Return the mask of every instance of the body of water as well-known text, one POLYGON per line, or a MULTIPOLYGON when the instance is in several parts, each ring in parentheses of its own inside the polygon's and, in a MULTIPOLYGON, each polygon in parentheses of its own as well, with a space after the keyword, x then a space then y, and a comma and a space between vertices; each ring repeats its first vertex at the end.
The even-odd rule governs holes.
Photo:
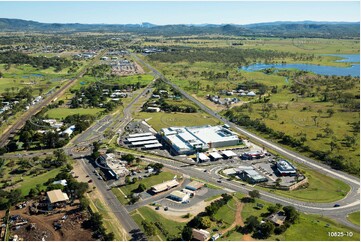
MULTIPOLYGON (((317 74, 324 75, 329 75, 346 76, 350 75, 354 77, 360 76, 360 64, 354 64, 350 67, 343 67, 325 66, 310 64, 267 64, 258 63, 248 66, 240 67, 241 70, 253 72, 254 71, 258 71, 269 68, 284 69, 295 69, 312 72, 317 74)), ((336 62, 349 62, 351 63, 360 62, 360 55, 356 54, 357 55, 351 55, 333 54, 331 55, 345 58, 336 62)))

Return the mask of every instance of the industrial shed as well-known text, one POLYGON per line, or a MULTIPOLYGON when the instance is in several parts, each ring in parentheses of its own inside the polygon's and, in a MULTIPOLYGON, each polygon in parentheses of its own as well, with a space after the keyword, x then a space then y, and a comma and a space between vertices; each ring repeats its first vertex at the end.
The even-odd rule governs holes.
POLYGON ((179 191, 173 191, 168 197, 173 200, 180 202, 185 202, 189 200, 190 196, 189 194, 179 191))
POLYGON ((223 158, 222 157, 218 152, 212 152, 210 154, 209 152, 210 159, 213 161, 215 161, 223 158))
POLYGON ((206 155, 203 153, 199 153, 198 156, 200 162, 205 162, 210 161, 210 158, 206 155))
POLYGON ((169 180, 171 181, 167 181, 160 184, 155 185, 151 187, 151 191, 154 193, 157 193, 168 190, 171 188, 175 187, 179 185, 179 184, 180 183, 175 180, 169 180))
POLYGON ((185 188, 192 191, 195 191, 203 187, 204 185, 205 184, 197 181, 193 181, 189 183, 185 188))
POLYGON ((222 155, 228 159, 228 158, 237 157, 238 155, 232 151, 228 150, 224 150, 226 151, 222 151, 222 155))

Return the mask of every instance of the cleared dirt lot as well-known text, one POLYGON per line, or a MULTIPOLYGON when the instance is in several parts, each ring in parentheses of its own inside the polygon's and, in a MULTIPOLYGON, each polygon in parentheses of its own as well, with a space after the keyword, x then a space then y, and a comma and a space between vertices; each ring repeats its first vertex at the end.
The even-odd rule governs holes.
POLYGON ((18 219, 12 223, 10 231, 10 239, 15 235, 17 235, 19 240, 29 241, 54 240, 62 240, 85 241, 93 240, 91 231, 82 228, 83 221, 88 219, 89 215, 87 212, 78 212, 77 206, 68 206, 65 210, 55 214, 47 215, 46 214, 30 215, 28 206, 22 209, 10 211, 10 217, 15 217, 19 215, 18 219), (61 224, 61 228, 56 230, 53 225, 55 221, 61 224), (14 225, 20 221, 27 221, 26 224, 19 226, 14 225), (66 215, 67 219, 62 219, 64 215, 66 215))

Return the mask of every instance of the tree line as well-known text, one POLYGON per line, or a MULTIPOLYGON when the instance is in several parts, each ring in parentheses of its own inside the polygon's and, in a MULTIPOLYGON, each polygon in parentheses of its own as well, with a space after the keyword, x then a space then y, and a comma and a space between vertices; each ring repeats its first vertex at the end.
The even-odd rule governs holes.
POLYGON ((303 58, 313 58, 313 55, 303 54, 297 54, 288 52, 284 52, 271 50, 249 49, 239 49, 227 47, 228 48, 177 48, 170 52, 166 52, 152 54, 147 57, 152 61, 166 62, 173 63, 186 61, 191 63, 198 62, 211 62, 227 64, 236 64, 239 66, 243 66, 260 60, 266 63, 270 63, 277 59, 292 58, 296 59, 303 58))
POLYGON ((0 63, 4 63, 9 65, 12 64, 28 64, 36 68, 46 69, 50 67, 54 67, 56 72, 60 71, 63 69, 72 65, 72 62, 64 58, 57 57, 53 57, 49 58, 43 56, 35 57, 20 52, 12 51, 5 51, 7 52, 0 53, 0 63))

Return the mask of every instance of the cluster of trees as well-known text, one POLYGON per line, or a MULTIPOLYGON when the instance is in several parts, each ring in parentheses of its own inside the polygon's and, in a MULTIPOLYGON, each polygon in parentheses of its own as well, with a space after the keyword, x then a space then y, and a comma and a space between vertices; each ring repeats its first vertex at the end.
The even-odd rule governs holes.
POLYGON ((0 210, 5 210, 10 208, 10 206, 12 206, 22 201, 23 197, 20 189, 18 189, 7 191, 0 189, 0 210))
POLYGON ((282 205, 278 204, 267 207, 268 212, 260 215, 263 217, 266 217, 274 213, 280 213, 286 216, 286 219, 283 225, 275 226, 272 222, 268 221, 261 223, 256 216, 250 216, 246 219, 243 227, 237 227, 237 231, 244 234, 253 234, 253 237, 259 239, 266 239, 270 237, 273 233, 277 235, 284 233, 290 226, 298 221, 299 217, 299 212, 295 208, 291 206, 287 206, 283 207, 283 212, 282 209, 282 205))
POLYGON ((218 72, 216 73, 212 70, 208 71, 208 72, 206 71, 202 71, 200 75, 201 76, 209 80, 213 80, 212 81, 220 79, 228 79, 229 75, 229 72, 228 71, 222 72, 218 72))
POLYGON ((86 74, 89 75, 96 77, 103 77, 110 73, 111 69, 110 65, 105 64, 101 64, 101 65, 94 66, 89 69, 88 69, 86 74))
POLYGON ((64 58, 57 57, 53 57, 49 58, 43 56, 35 57, 19 52, 13 51, 5 51, 7 52, 0 53, 0 63, 11 64, 28 64, 36 68, 46 69, 50 67, 54 67, 57 72, 62 70, 63 69, 72 65, 72 62, 64 58))
MULTIPOLYGON (((178 104, 179 105, 169 103, 166 99, 162 98, 161 98, 154 103, 158 105, 159 105, 160 109, 164 111, 165 112, 172 112, 191 113, 195 113, 197 112, 197 108, 196 107, 192 105, 188 105, 184 103, 183 102, 178 104)), ((144 110, 142 111, 146 111, 149 106, 150 106, 148 101, 147 103, 143 105, 142 109, 144 110)))
POLYGON ((221 48, 193 48, 189 49, 179 48, 174 51, 170 52, 165 52, 153 54, 148 56, 152 61, 166 62, 173 63, 187 61, 191 63, 196 62, 211 62, 231 64, 236 64, 239 66, 244 66, 257 61, 261 61, 266 63, 270 63, 277 59, 281 59, 289 57, 292 58, 299 58, 302 56, 310 56, 310 55, 290 53, 291 52, 283 52, 270 50, 250 49, 221 48))
MULTIPOLYGON (((17 142, 22 142, 23 144, 22 148, 27 150, 33 148, 37 149, 44 148, 59 148, 63 146, 68 142, 70 138, 67 134, 61 136, 58 131, 54 131, 49 124, 42 121, 43 117, 37 116, 30 121, 26 121, 24 126, 19 133, 19 136, 12 139, 7 146, 7 151, 15 151, 19 149, 17 142), (47 131, 43 133, 37 132, 39 130, 44 130, 47 131)), ((64 125, 60 130, 64 130, 71 125, 75 125, 75 129, 72 135, 75 135, 82 132, 90 126, 95 119, 93 115, 84 114, 86 115, 74 114, 66 117, 63 121, 64 125)))
MULTIPOLYGON (((70 199, 74 200, 75 199, 80 199, 84 198, 84 194, 88 189, 89 188, 88 183, 83 182, 79 182, 70 174, 68 169, 63 169, 60 173, 53 178, 50 179, 46 182, 43 184, 46 186, 46 190, 49 191, 55 189, 60 189, 65 192, 69 195, 70 199), (67 186, 63 186, 60 184, 51 184, 55 181, 59 180, 63 180, 63 179, 67 181, 67 186)), ((38 195, 40 191, 35 188, 34 188, 29 191, 29 196, 33 197, 38 195)))
POLYGON ((114 110, 115 107, 119 105, 123 105, 121 101, 116 101, 112 100, 108 101, 108 95, 103 94, 102 88, 97 85, 91 85, 87 87, 82 87, 81 89, 77 90, 74 92, 74 96, 72 97, 70 107, 73 108, 88 108, 101 107, 105 108, 107 112, 114 110))
POLYGON ((191 221, 189 221, 183 229, 182 234, 182 239, 185 240, 191 240, 192 238, 192 228, 203 229, 209 228, 215 219, 214 216, 219 209, 223 206, 227 204, 232 198, 232 196, 228 194, 222 194, 222 198, 218 200, 211 203, 211 205, 210 205, 205 208, 205 212, 203 212, 194 217, 191 221))
POLYGON ((75 125, 75 129, 73 135, 76 135, 84 131, 85 130, 95 121, 96 117, 92 115, 88 114, 82 114, 84 115, 77 114, 73 114, 75 115, 70 115, 66 117, 63 121, 64 123, 69 124, 75 125))
POLYGON ((114 234, 113 232, 107 233, 105 228, 103 224, 103 219, 102 215, 96 212, 97 213, 92 213, 89 219, 83 222, 83 227, 90 229, 93 231, 93 237, 100 240, 105 241, 112 241, 115 239, 114 234))
POLYGON ((170 234, 168 231, 161 222, 157 221, 154 222, 143 220, 141 224, 147 236, 152 236, 156 235, 156 228, 158 228, 162 234, 166 237, 167 241, 180 241, 181 239, 177 236, 170 234))
MULTIPOLYGON (((2 102, 10 102, 11 104, 10 103, 11 108, 3 111, 0 115, 0 120, 5 120, 9 119, 10 116, 14 115, 19 112, 24 110, 29 104, 33 99, 32 92, 33 94, 33 89, 30 87, 25 87, 20 89, 14 86, 10 88, 5 88, 5 92, 1 93, 2 98, 2 102), (13 102, 16 101, 18 102, 13 102)), ((0 107, 2 107, 6 104, 0 102, 0 107)))
POLYGON ((113 111, 118 105, 122 105, 122 101, 110 100, 108 101, 110 95, 117 90, 123 90, 132 91, 145 87, 139 81, 134 84, 116 84, 108 85, 98 82, 93 84, 86 87, 82 87, 78 90, 73 90, 71 91, 74 95, 71 100, 70 108, 81 108, 79 107, 85 108, 101 107, 105 108, 107 112, 113 111), (108 90, 108 92, 103 92, 104 89, 108 90))
POLYGON ((332 76, 324 75, 326 76, 318 75, 312 76, 300 71, 294 74, 295 81, 292 82, 289 88, 291 92, 296 93, 304 97, 318 97, 321 102, 331 102, 335 105, 338 104, 345 111, 354 112, 358 112, 360 108, 360 98, 359 94, 354 94, 354 89, 359 83, 359 78, 355 77, 347 76, 332 76))
POLYGON ((133 154, 123 154, 122 156, 121 154, 121 159, 128 162, 128 164, 134 163, 132 162, 135 161, 136 158, 135 157, 133 154))

